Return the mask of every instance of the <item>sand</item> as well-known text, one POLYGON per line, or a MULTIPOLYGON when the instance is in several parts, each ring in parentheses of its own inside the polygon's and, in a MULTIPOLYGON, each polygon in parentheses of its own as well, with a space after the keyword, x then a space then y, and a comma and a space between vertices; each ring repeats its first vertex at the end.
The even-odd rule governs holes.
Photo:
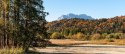
MULTIPOLYGON (((37 52, 46 53, 52 54, 53 52, 53 54, 57 53, 61 54, 59 53, 63 53, 68 54, 66 53, 73 54, 80 54, 78 53, 83 54, 125 54, 125 46, 115 45, 108 45, 94 44, 78 44, 80 45, 75 45, 61 46, 56 46, 44 48, 35 48, 37 52)), ((65 43, 63 44, 68 44, 68 42, 69 41, 69 43, 75 43, 72 39, 72 41, 67 40, 56 40, 58 41, 54 40, 52 42, 56 44, 60 44, 65 43)), ((76 43, 82 43, 84 41, 76 41, 76 43)))

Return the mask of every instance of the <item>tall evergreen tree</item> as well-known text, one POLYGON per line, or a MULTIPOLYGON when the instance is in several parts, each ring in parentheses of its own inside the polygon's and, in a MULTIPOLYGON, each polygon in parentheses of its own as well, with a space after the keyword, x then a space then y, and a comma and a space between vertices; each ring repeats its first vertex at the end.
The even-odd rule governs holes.
POLYGON ((46 38, 47 40, 47 35, 45 26, 46 22, 45 17, 48 13, 44 12, 43 1, 41 0, 0 0, 0 6, 3 8, 0 8, 0 18, 3 18, 4 22, 3 29, 0 30, 5 33, 2 35, 0 35, 0 46, 1 48, 8 47, 13 47, 11 46, 18 47, 23 47, 24 49, 28 49, 28 46, 29 48, 32 44, 32 42, 38 42, 38 39, 40 43, 41 42, 45 40, 46 38))

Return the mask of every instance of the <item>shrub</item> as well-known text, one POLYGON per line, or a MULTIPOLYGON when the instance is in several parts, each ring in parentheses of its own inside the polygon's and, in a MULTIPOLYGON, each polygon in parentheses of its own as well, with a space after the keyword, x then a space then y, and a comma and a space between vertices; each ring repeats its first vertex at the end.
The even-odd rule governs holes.
POLYGON ((102 38, 100 34, 95 34, 91 35, 91 40, 98 40, 102 38))
POLYGON ((113 35, 109 34, 108 34, 105 39, 110 39, 114 38, 113 35))
POLYGON ((87 36, 82 33, 78 32, 80 33, 78 33, 74 35, 73 34, 73 39, 82 40, 86 40, 87 36))
POLYGON ((63 36, 68 39, 72 39, 73 35, 74 34, 69 33, 69 35, 67 36, 63 36))
POLYGON ((107 42, 116 42, 112 39, 106 39, 107 42))
POLYGON ((108 35, 107 34, 106 39, 124 39, 125 37, 125 35, 122 33, 112 33, 108 35))
POLYGON ((115 33, 115 38, 118 39, 124 39, 125 38, 125 34, 121 33, 115 33))
POLYGON ((104 39, 107 38, 105 37, 109 35, 106 33, 104 33, 101 35, 103 40, 104 39))
POLYGON ((54 32, 51 36, 50 38, 53 39, 60 39, 64 38, 60 33, 56 32, 54 32))

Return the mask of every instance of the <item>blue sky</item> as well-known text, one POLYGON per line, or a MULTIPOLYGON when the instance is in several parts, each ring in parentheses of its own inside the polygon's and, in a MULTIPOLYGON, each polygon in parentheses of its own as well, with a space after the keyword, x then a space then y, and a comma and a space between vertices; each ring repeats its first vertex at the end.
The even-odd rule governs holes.
POLYGON ((49 14, 46 18, 47 21, 53 21, 58 19, 58 17, 60 17, 62 15, 70 13, 79 14, 86 14, 93 17, 94 18, 108 18, 116 16, 125 15, 125 0, 43 0, 44 2, 45 11, 49 12, 49 14))

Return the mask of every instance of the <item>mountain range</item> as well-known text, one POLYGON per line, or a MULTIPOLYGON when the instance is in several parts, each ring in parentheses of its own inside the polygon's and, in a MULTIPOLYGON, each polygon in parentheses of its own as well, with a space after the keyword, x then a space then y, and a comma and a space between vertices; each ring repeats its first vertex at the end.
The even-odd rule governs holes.
POLYGON ((85 14, 80 14, 68 13, 70 14, 60 16, 58 19, 60 20, 63 19, 69 19, 74 18, 85 19, 85 20, 88 19, 94 19, 92 17, 85 14))

